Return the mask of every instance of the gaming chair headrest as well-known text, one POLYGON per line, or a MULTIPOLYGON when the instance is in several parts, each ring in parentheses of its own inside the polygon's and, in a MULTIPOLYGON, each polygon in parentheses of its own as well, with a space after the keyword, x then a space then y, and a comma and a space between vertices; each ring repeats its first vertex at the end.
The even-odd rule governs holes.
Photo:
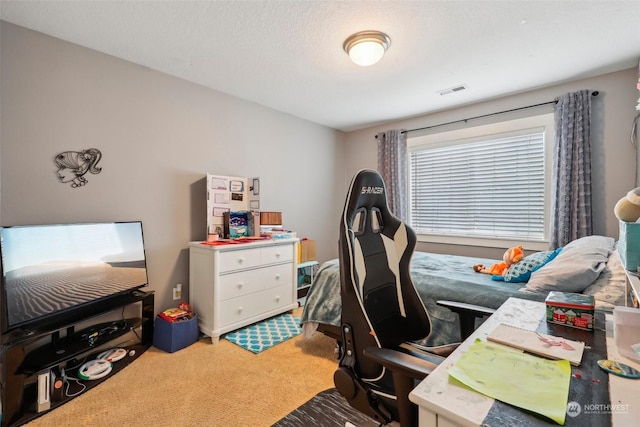
POLYGON ((371 207, 373 206, 382 207, 387 207, 386 192, 385 185, 381 176, 376 170, 363 169, 354 176, 354 180, 352 186, 352 193, 350 199, 352 202, 356 202, 357 206, 371 207), (354 195, 359 195, 359 197, 354 197, 354 195))
MULTIPOLYGON (((344 221, 345 225, 350 226, 356 217, 359 211, 365 210, 370 213, 372 209, 380 213, 382 220, 386 223, 391 222, 390 219, 395 217, 389 210, 387 201, 385 184, 381 176, 376 170, 364 169, 357 173, 353 178, 349 194, 344 207, 344 221)), ((362 225, 367 227, 371 224, 368 222, 362 225)))

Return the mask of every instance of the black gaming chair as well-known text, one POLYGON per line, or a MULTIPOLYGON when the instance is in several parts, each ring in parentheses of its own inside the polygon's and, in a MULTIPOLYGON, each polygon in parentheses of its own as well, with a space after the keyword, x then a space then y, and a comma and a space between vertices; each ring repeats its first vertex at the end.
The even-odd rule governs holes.
MULTIPOLYGON (((454 349, 455 345, 431 348, 432 353, 409 342, 427 338, 431 330, 429 315, 411 279, 409 265, 416 242, 414 231, 392 214, 388 209, 384 181, 377 171, 361 170, 352 180, 345 204, 340 227, 339 249, 342 307, 342 345, 338 371, 334 375, 334 381, 337 389, 353 407, 375 419, 380 425, 399 420, 402 427, 417 425, 417 407, 408 400, 409 392, 436 367, 441 360, 454 349)), ((470 319, 491 314, 492 310, 485 311, 475 306, 467 306, 470 319)))

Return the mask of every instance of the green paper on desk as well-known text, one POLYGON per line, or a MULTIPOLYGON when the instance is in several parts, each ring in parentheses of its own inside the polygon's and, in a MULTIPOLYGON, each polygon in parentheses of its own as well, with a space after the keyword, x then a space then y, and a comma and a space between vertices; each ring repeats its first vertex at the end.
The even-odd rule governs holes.
POLYGON ((567 360, 550 360, 520 352, 500 345, 476 340, 452 367, 448 371, 451 377, 474 390, 495 399, 545 416, 564 426, 571 374, 571 366, 567 360))

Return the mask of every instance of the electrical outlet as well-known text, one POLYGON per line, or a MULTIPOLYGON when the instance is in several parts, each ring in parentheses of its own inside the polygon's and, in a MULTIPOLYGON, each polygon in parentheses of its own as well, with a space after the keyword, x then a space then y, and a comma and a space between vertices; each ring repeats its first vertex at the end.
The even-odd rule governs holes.
POLYGON ((177 284, 175 288, 173 288, 173 300, 178 300, 182 298, 182 286, 181 284, 177 284))

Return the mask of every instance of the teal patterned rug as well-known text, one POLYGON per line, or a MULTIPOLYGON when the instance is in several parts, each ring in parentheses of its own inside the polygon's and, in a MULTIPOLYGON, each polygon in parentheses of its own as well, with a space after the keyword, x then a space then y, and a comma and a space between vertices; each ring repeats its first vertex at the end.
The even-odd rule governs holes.
POLYGON ((301 333, 300 323, 300 319, 289 314, 284 314, 249 326, 245 328, 227 334, 222 337, 256 354, 298 335, 301 333))

